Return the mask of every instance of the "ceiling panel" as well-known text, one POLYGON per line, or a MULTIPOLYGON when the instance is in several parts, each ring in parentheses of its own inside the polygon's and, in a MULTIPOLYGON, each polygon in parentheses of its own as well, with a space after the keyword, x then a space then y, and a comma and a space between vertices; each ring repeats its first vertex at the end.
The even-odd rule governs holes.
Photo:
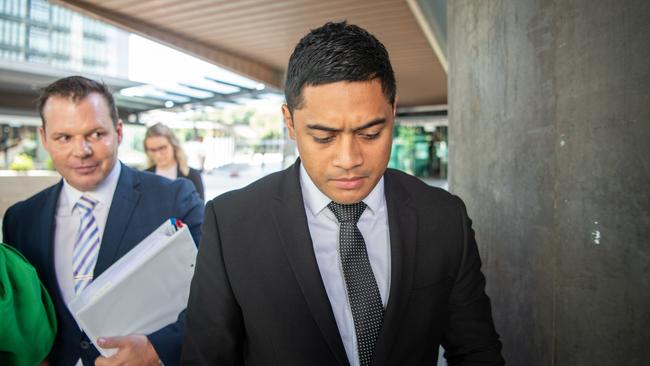
POLYGON ((447 103, 447 77, 445 72, 405 0, 337 0, 327 1, 305 0, 248 0, 232 1, 210 0, 144 0, 135 2, 130 0, 59 0, 52 1, 107 21, 131 31, 157 40, 202 58, 216 63, 278 88, 282 87, 282 78, 289 56, 298 40, 310 30, 328 21, 348 20, 367 29, 384 43, 390 54, 396 74, 400 106, 447 103))

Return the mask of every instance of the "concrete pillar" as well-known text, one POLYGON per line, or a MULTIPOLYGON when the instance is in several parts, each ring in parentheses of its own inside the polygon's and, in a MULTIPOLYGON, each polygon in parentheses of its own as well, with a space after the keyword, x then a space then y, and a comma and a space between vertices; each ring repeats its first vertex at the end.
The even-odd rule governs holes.
POLYGON ((480 0, 449 1, 449 100, 450 190, 465 199, 474 225, 486 273, 497 329, 504 343, 504 354, 509 365, 650 365, 650 3, 646 0, 480 0))

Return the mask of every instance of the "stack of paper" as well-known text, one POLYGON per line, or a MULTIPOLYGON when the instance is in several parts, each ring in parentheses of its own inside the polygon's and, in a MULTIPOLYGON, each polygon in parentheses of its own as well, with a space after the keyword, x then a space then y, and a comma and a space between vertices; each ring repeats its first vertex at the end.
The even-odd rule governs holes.
POLYGON ((175 219, 167 221, 95 279, 68 305, 78 324, 104 356, 108 357, 116 353, 115 349, 101 349, 96 342, 99 337, 123 336, 133 334, 148 334, 176 321, 180 312, 186 308, 189 295, 191 279, 193 275, 197 249, 186 225, 178 225, 175 219))

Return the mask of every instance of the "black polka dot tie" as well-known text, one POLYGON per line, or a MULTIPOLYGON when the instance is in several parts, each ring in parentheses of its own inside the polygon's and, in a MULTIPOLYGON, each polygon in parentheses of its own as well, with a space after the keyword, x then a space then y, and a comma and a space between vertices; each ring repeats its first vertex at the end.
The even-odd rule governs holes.
POLYGON ((379 333, 383 322, 384 310, 376 281, 369 260, 364 239, 357 226, 358 221, 366 207, 365 203, 361 202, 353 204, 340 204, 332 202, 327 205, 340 223, 339 248, 343 272, 355 328, 360 365, 365 366, 370 365, 379 333))

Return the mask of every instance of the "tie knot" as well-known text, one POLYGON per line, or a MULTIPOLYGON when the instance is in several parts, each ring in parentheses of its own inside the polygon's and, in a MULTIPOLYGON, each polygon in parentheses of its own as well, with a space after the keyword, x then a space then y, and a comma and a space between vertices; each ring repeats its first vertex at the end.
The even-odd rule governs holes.
POLYGON ((85 195, 82 195, 75 205, 75 209, 76 208, 80 210, 88 212, 88 211, 92 211, 97 204, 98 202, 97 200, 89 196, 85 195))
POLYGON ((337 219, 340 223, 345 222, 353 222, 356 224, 367 206, 363 201, 357 203, 351 204, 342 204, 331 202, 328 204, 328 208, 333 212, 337 219))

